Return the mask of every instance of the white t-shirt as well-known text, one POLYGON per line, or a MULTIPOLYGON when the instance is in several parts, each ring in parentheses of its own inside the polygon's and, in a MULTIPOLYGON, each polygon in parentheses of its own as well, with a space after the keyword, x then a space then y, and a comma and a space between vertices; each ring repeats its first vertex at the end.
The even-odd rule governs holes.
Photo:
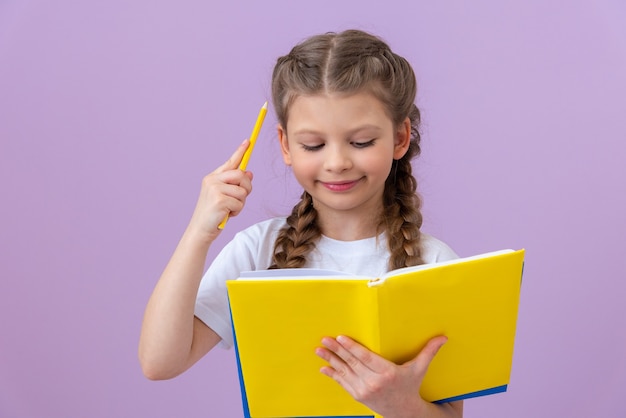
MULTIPOLYGON (((214 260, 202 278, 196 301, 195 315, 222 338, 221 346, 226 349, 233 345, 232 326, 225 280, 237 279, 242 271, 267 269, 270 265, 275 241, 279 231, 285 224, 285 218, 274 218, 256 224, 236 234, 232 241, 227 244, 214 260)), ((387 272, 389 255, 385 233, 380 236, 356 241, 339 241, 322 236, 316 244, 316 248, 307 256, 307 264, 303 267, 336 270, 358 275, 377 277, 387 272)), ((422 258, 426 264, 458 258, 452 249, 441 241, 429 235, 422 233, 421 237, 422 247, 422 258)))

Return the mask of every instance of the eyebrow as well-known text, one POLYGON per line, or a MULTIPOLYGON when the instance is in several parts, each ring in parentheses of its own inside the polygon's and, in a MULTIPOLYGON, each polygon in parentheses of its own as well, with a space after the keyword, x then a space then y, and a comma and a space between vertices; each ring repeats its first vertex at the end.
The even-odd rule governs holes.
MULTIPOLYGON (((376 125, 369 124, 365 124, 357 127, 348 131, 348 136, 353 135, 362 131, 369 130, 382 131, 382 128, 376 125)), ((295 136, 303 135, 307 135, 324 136, 323 132, 318 131, 314 129, 304 128, 291 133, 295 136)))

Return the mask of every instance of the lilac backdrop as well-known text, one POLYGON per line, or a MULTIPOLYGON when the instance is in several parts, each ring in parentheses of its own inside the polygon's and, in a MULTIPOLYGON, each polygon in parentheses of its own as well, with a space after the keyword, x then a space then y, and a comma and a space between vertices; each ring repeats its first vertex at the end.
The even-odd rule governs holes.
MULTIPOLYGON (((346 1, 289 2, 272 0, 242 4, 211 1, 56 1, 0 0, 0 417, 241 417, 233 351, 214 350, 189 372, 170 382, 149 382, 142 375, 135 355, 143 308, 193 209, 201 178, 227 158, 238 142, 248 135, 259 107, 269 96, 269 76, 275 59, 308 34, 354 27, 375 31, 415 64, 420 84, 419 103, 424 113, 424 154, 417 163, 425 205, 425 229, 446 241, 462 255, 508 247, 528 249, 512 379, 508 393, 466 402, 466 417, 626 417, 623 396, 626 390, 625 223, 626 89, 626 8, 620 0, 502 2, 346 1)), ((238 229, 269 216, 286 213, 298 192, 277 154, 273 114, 266 122, 249 168, 255 172, 255 190, 243 215, 230 221, 219 246, 238 229)))

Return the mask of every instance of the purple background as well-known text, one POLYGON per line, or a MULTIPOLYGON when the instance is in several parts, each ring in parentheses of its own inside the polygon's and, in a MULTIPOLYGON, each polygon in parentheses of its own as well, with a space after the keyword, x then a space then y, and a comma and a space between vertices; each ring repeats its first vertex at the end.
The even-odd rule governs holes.
MULTIPOLYGON (((244 5, 217 1, 0 1, 0 417, 241 417, 233 351, 215 350, 191 370, 173 381, 151 382, 142 377, 135 353, 146 300, 190 217, 202 177, 224 161, 250 131, 260 105, 269 97, 269 80, 274 61, 300 39, 315 33, 357 27, 378 33, 414 64, 420 84, 419 101, 424 117, 423 155, 417 163, 425 205, 425 230, 441 238, 464 256, 505 247, 528 249, 512 377, 508 393, 466 402, 466 417, 626 417, 623 396, 626 390, 625 180, 626 176, 626 6, 619 0, 502 2, 350 1, 289 2, 271 0, 244 5)), ((255 190, 242 217, 232 219, 210 256, 240 228, 290 209, 298 192, 279 156, 271 110, 249 167, 255 174, 255 190)))

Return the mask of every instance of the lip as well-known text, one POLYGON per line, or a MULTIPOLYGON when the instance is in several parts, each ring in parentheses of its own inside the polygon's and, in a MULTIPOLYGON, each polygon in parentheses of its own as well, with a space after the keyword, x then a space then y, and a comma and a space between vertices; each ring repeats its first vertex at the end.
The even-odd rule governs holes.
POLYGON ((320 181, 323 186, 329 190, 336 192, 342 192, 350 190, 356 186, 360 181, 360 179, 356 180, 344 181, 326 182, 320 181))

